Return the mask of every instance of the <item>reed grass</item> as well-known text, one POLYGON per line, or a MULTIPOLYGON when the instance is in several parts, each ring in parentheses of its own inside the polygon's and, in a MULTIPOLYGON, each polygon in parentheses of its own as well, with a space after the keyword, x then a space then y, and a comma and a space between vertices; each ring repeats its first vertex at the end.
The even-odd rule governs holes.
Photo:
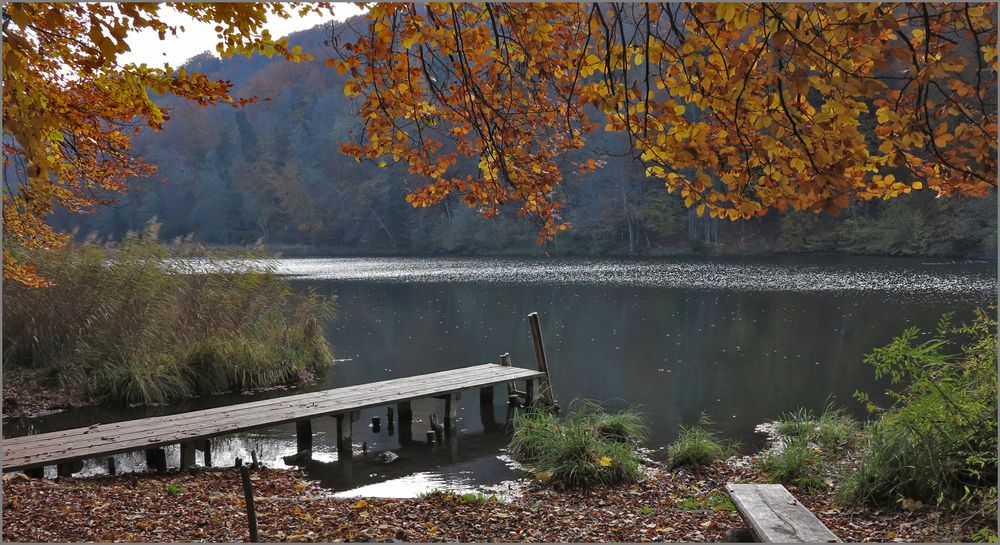
POLYGON ((203 249, 186 249, 181 253, 157 240, 157 225, 151 224, 144 232, 127 236, 120 244, 105 244, 92 240, 62 250, 11 250, 38 266, 40 273, 55 283, 49 288, 28 288, 15 283, 5 283, 3 317, 4 372, 15 372, 46 386, 83 388, 92 396, 119 402, 162 403, 193 395, 303 383, 332 365, 332 351, 318 324, 334 315, 333 301, 311 292, 295 293, 289 281, 244 254, 240 259, 224 259, 203 249))

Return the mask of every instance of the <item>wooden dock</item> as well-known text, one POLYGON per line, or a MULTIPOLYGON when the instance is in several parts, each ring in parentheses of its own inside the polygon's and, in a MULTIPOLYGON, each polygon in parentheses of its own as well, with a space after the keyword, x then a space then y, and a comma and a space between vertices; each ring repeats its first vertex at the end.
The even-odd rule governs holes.
MULTIPOLYGON (((324 416, 337 417, 338 450, 343 456, 351 453, 351 423, 356 420, 361 409, 395 404, 401 432, 412 422, 411 400, 434 397, 445 399, 444 426, 448 432, 454 431, 458 398, 463 390, 480 389, 480 402, 492 406, 494 385, 525 381, 524 397, 528 405, 539 395, 547 393, 539 387, 547 385, 547 369, 535 370, 495 364, 484 364, 445 371, 196 411, 12 438, 3 440, 2 471, 27 470, 37 475, 44 466, 56 465, 61 476, 79 470, 83 459, 108 457, 114 454, 135 451, 146 451, 147 463, 154 469, 165 469, 164 445, 181 445, 181 469, 194 467, 195 450, 204 450, 206 465, 210 465, 210 438, 243 431, 296 422, 298 451, 304 452, 312 449, 311 419, 324 416)), ((109 471, 113 471, 113 459, 109 459, 109 471)))

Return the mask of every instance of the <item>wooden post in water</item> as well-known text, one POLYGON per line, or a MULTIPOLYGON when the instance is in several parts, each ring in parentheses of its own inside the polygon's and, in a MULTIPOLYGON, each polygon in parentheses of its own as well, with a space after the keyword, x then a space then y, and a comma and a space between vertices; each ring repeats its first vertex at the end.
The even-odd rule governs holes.
POLYGON ((240 465, 240 471, 246 506, 250 542, 259 542, 258 535, 257 524, 253 494, 253 486, 250 477, 249 469, 245 466, 240 465))
POLYGON ((211 443, 211 439, 205 439, 202 444, 202 448, 204 457, 204 466, 207 468, 211 468, 212 466, 211 443))
POLYGON ((531 407, 535 405, 538 401, 536 398, 536 379, 527 379, 525 382, 525 407, 531 407))
POLYGON ((454 393, 445 397, 445 407, 444 426, 446 434, 450 435, 454 433, 457 428, 457 409, 459 394, 454 393))
POLYGON ((145 454, 147 469, 154 471, 162 472, 166 472, 166 459, 165 450, 161 447, 159 448, 146 449, 145 454))
POLYGON ((481 387, 479 393, 480 407, 492 406, 494 399, 494 387, 492 386, 481 387))
POLYGON ((181 471, 186 471, 194 468, 196 464, 195 459, 195 444, 192 442, 185 442, 180 444, 180 467, 181 471))
POLYGON ((352 433, 352 424, 353 418, 351 414, 341 414, 336 415, 337 431, 337 447, 339 459, 351 458, 353 456, 352 433))
MULTIPOLYGON (((507 391, 508 404, 517 404, 518 402, 517 392, 514 385, 513 381, 509 381, 506 383, 507 391)), ((500 365, 506 367, 511 367, 512 363, 511 358, 509 353, 500 354, 500 365)))
POLYGON ((57 475, 60 477, 71 477, 73 473, 77 472, 83 469, 83 461, 76 461, 63 463, 57 465, 57 475))
POLYGON ((496 425, 494 407, 494 386, 480 388, 480 416, 482 427, 486 430, 493 429, 496 425))
POLYGON ((108 473, 111 476, 115 476, 117 472, 116 471, 116 464, 115 460, 113 456, 109 456, 107 459, 107 463, 108 473))
POLYGON ((552 394, 549 370, 540 327, 539 316, 537 312, 533 312, 528 315, 536 360, 538 370, 544 373, 544 377, 541 379, 537 394, 538 398, 550 406, 556 406, 553 392, 552 394))
POLYGON ((399 439, 401 446, 412 442, 412 420, 413 416, 411 404, 409 401, 397 403, 397 408, 399 428, 399 439))
POLYGON ((296 422, 297 452, 311 451, 312 447, 312 433, 311 420, 305 419, 296 422))
POLYGON ((429 422, 431 427, 431 431, 433 431, 439 443, 443 442, 445 434, 445 430, 443 426, 438 422, 437 417, 435 413, 431 413, 429 416, 429 422))

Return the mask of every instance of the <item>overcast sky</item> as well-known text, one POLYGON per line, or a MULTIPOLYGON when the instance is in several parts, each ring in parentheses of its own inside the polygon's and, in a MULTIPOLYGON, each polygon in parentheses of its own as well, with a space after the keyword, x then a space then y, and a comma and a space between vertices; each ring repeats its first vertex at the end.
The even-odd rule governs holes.
MULTIPOLYGON (((215 47, 218 42, 213 24, 200 23, 165 6, 161 11, 163 20, 169 24, 184 26, 185 31, 174 38, 168 34, 164 40, 160 40, 157 34, 151 30, 131 34, 126 40, 132 50, 121 57, 120 62, 146 63, 151 66, 162 66, 165 62, 176 68, 190 58, 206 51, 216 55, 215 47)), ((306 29, 328 21, 330 17, 313 15, 302 17, 293 14, 288 20, 270 16, 267 27, 273 37, 282 37, 294 32, 306 29)), ((363 12, 354 3, 341 3, 334 7, 334 19, 341 21, 363 12)))

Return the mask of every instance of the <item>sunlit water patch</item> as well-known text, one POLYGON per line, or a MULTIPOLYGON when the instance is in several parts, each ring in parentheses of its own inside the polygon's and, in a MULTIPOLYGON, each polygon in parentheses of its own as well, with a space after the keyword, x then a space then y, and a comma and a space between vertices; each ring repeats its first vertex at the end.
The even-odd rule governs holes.
POLYGON ((996 270, 991 264, 910 259, 821 258, 727 259, 640 259, 634 260, 543 258, 428 258, 365 257, 361 258, 306 258, 258 260, 255 264, 272 268, 280 274, 306 280, 384 282, 392 283, 467 282, 519 284, 639 286, 691 289, 758 291, 843 291, 957 293, 996 293, 996 270))

